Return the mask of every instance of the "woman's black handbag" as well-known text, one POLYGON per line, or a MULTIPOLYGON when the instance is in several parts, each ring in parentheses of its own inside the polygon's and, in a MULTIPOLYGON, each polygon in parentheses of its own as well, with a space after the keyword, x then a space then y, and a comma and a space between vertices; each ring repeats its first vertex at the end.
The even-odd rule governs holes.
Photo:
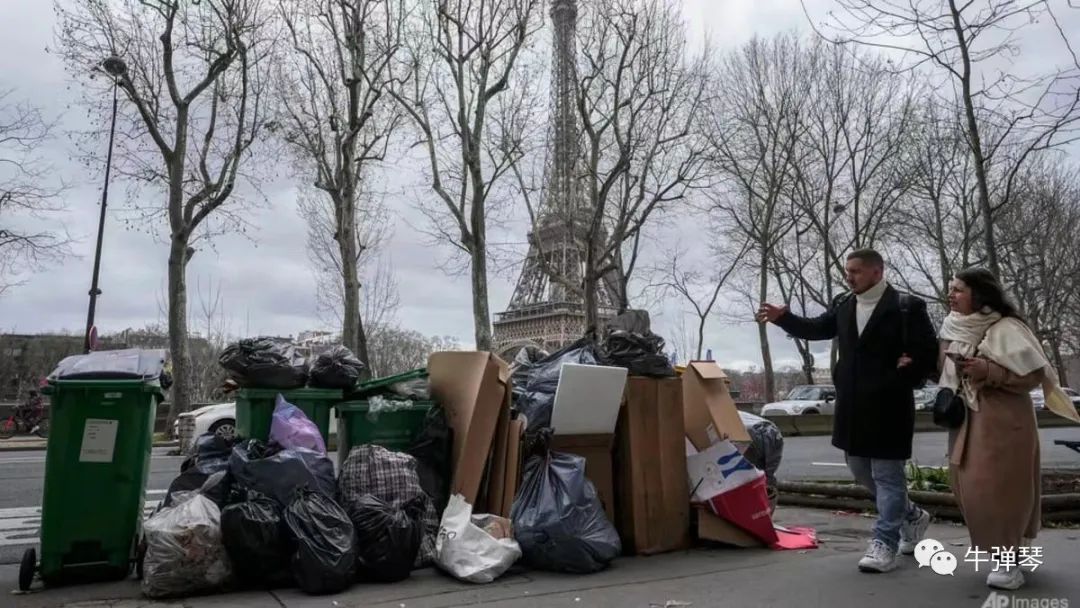
POLYGON ((960 427, 965 420, 967 407, 962 398, 949 388, 941 387, 937 393, 933 406, 933 420, 936 425, 951 429, 960 427))

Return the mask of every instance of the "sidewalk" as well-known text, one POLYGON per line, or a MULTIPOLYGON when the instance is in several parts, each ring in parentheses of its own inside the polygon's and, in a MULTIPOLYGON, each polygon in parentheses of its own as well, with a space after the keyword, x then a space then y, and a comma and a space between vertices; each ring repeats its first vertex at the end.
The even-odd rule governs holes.
MULTIPOLYGON (((618 559, 608 571, 589 576, 557 575, 518 568, 489 586, 461 584, 433 569, 415 572, 410 580, 391 585, 357 585, 337 596, 307 596, 296 590, 239 593, 154 602, 141 597, 137 581, 53 589, 25 595, 11 595, 1 603, 12 608, 136 608, 156 606, 195 608, 282 606, 288 608, 443 608, 478 605, 509 608, 586 607, 619 608, 746 606, 767 606, 780 608, 849 607, 897 608, 982 606, 992 591, 985 586, 986 562, 976 574, 974 564, 963 561, 968 541, 965 528, 946 524, 933 524, 927 536, 940 541, 960 561, 955 576, 939 576, 927 568, 918 568, 914 558, 904 557, 899 569, 886 575, 861 574, 855 569, 873 520, 857 515, 836 515, 827 511, 782 507, 777 513, 777 523, 815 526, 822 544, 818 550, 786 552, 721 548, 699 549, 657 557, 618 559)), ((1025 569, 1029 584, 1014 597, 1068 600, 1071 605, 1080 605, 1080 530, 1045 530, 1035 544, 1043 549, 1042 565, 1033 573, 1025 569)), ((0 567, 0 585, 5 591, 16 588, 17 565, 0 567)))

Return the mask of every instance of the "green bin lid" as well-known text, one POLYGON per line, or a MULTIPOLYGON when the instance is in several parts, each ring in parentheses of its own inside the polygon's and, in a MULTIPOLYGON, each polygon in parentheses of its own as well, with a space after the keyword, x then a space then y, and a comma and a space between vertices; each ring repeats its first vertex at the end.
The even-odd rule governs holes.
POLYGON ((375 379, 359 384, 350 396, 357 397, 364 397, 384 391, 394 384, 429 377, 426 368, 421 368, 393 376, 391 376, 375 379))
POLYGON ((343 389, 328 389, 304 387, 296 389, 275 389, 253 388, 241 388, 236 391, 241 396, 250 399, 274 399, 280 393, 287 401, 290 397, 295 398, 315 398, 338 399, 342 398, 343 393, 343 389))
MULTIPOLYGON (((341 403, 334 405, 335 409, 338 413, 347 412, 367 412, 371 406, 369 400, 355 400, 341 403)), ((407 402, 411 405, 396 407, 390 411, 408 411, 427 410, 434 406, 436 402, 430 401, 418 401, 403 399, 393 401, 403 402, 407 402)))

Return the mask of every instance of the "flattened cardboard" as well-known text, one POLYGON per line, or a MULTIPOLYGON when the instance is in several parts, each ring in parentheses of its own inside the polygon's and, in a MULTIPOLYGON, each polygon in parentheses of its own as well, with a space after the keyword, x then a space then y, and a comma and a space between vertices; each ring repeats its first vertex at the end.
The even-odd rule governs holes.
POLYGON ((620 412, 618 425, 616 458, 617 526, 626 551, 633 554, 650 555, 688 548, 691 544, 689 491, 686 470, 686 440, 683 419, 681 381, 677 379, 658 379, 631 377, 627 385, 626 397, 620 412))
POLYGON ((766 547, 764 543, 754 536, 712 513, 703 505, 694 505, 697 518, 697 535, 699 539, 713 541, 744 548, 766 547))
POLYGON ((501 510, 504 498, 507 467, 507 458, 510 440, 510 410, 505 408, 500 413, 497 424, 493 448, 493 459, 488 482, 488 494, 484 503, 484 512, 502 516, 501 510))
POLYGON ((503 499, 498 515, 508 518, 520 483, 523 464, 522 441, 523 443, 527 422, 525 416, 520 415, 509 423, 508 442, 503 499))
POLYGON ((433 399, 442 404, 447 414, 448 422, 453 431, 452 472, 451 493, 461 494, 469 504, 475 504, 492 448, 499 417, 502 411, 510 408, 509 369, 507 364, 494 354, 483 352, 441 352, 430 355, 428 362, 428 372, 433 399))
POLYGON ((552 413, 552 426, 556 434, 569 435, 608 434, 614 433, 620 405, 626 384, 627 372, 626 368, 565 363, 561 368, 552 413))
POLYGON ((731 441, 752 441, 742 422, 730 393, 726 375, 715 362, 696 361, 689 364, 682 377, 684 419, 687 436, 697 449, 702 450, 706 449, 726 434, 731 441))
POLYGON ((612 451, 615 435, 611 434, 594 434, 590 435, 555 435, 552 439, 551 450, 574 454, 586 459, 586 477, 592 482, 603 505, 608 518, 612 523, 616 522, 612 451))

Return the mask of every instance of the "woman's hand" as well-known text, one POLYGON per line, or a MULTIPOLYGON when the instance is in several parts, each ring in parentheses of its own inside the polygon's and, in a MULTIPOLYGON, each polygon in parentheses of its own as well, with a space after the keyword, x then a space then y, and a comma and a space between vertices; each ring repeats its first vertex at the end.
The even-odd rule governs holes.
POLYGON ((970 358, 958 363, 957 365, 961 374, 976 382, 980 382, 986 380, 989 375, 989 361, 982 358, 970 358))

